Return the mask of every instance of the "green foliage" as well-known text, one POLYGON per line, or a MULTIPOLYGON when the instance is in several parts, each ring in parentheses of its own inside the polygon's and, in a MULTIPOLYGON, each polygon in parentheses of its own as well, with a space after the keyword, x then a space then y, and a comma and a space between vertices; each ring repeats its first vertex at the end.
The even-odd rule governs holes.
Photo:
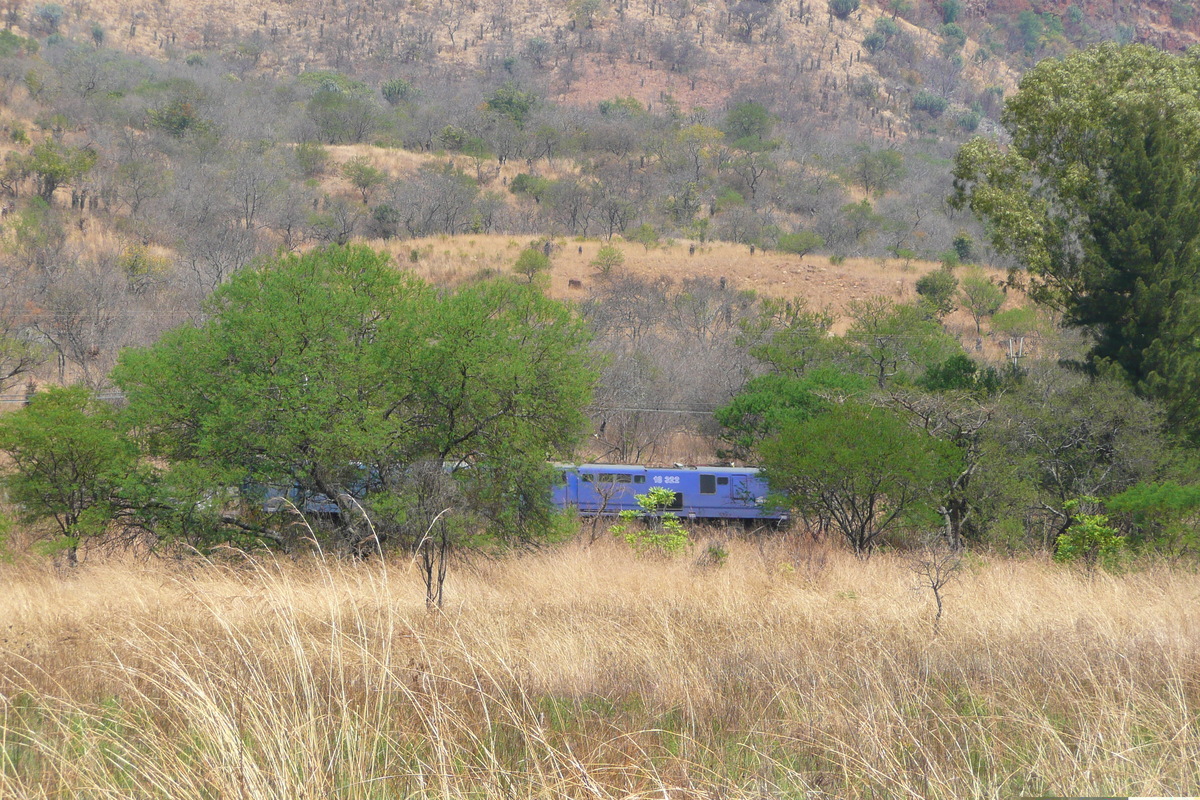
POLYGON ((403 79, 397 78, 386 81, 381 85, 380 90, 383 97, 389 104, 395 106, 408 101, 415 99, 417 95, 417 90, 407 81, 403 79))
POLYGON ((1160 553, 1176 558, 1195 553, 1200 541, 1200 485, 1181 485, 1174 481, 1141 482, 1108 499, 1105 504, 1109 512, 1129 515, 1131 522, 1130 541, 1145 545, 1160 553))
POLYGON ((10 58, 22 53, 29 55, 35 54, 38 49, 36 40, 23 38, 9 29, 0 29, 0 58, 10 58))
POLYGON ((527 278, 528 282, 532 283, 537 275, 549 271, 551 264, 549 256, 545 255, 540 248, 532 247, 524 250, 520 253, 513 267, 513 271, 527 278))
POLYGON ((509 187, 511 194, 526 194, 539 202, 549 189, 551 184, 551 180, 537 176, 533 176, 527 173, 520 173, 511 180, 509 187))
POLYGON ((741 331, 737 344, 747 348, 750 355, 781 374, 793 377, 801 377, 813 366, 822 362, 832 346, 829 334, 834 320, 828 312, 811 310, 803 299, 785 300, 765 297, 760 303, 758 315, 738 323, 741 331))
POLYGON ((992 394, 1000 388, 1002 379, 998 371, 993 367, 982 368, 972 359, 964 353, 958 353, 941 362, 927 367, 925 373, 917 382, 918 386, 928 392, 962 392, 980 395, 992 394))
POLYGON ((676 556, 686 550, 690 544, 688 532, 675 514, 666 510, 675 501, 675 492, 661 487, 651 487, 646 494, 634 496, 641 510, 627 510, 620 512, 619 517, 623 522, 610 527, 610 531, 620 537, 640 555, 676 556))
POLYGON ((523 126, 537 101, 537 97, 533 93, 522 91, 512 82, 507 82, 495 90, 492 96, 485 101, 487 108, 512 120, 519 128, 523 126))
POLYGON ((659 241, 659 232, 649 223, 642 223, 639 227, 626 234, 625 238, 629 241, 640 244, 647 250, 658 245, 659 241))
POLYGON ((317 142, 300 142, 294 150, 294 157, 302 175, 306 177, 317 177, 323 173, 329 160, 329 152, 324 146, 317 142))
POLYGON ((923 111, 933 118, 939 118, 948 106, 948 102, 944 97, 926 90, 919 90, 913 98, 912 103, 912 109, 915 111, 923 111))
POLYGON ((832 403, 867 396, 872 387, 868 379, 830 367, 812 369, 800 378, 777 374, 762 375, 751 379, 729 403, 716 411, 714 417, 722 429, 720 439, 729 447, 720 452, 721 457, 753 461, 759 442, 777 434, 789 425, 803 422, 828 409, 832 403))
POLYGON ((778 240, 777 247, 781 251, 802 256, 819 249, 824 246, 825 240, 818 234, 811 231, 800 231, 795 233, 781 235, 778 240))
POLYGON ((11 470, 1 478, 10 500, 20 506, 22 521, 32 523, 51 519, 57 528, 55 540, 74 563, 76 547, 82 539, 102 535, 124 506, 123 488, 138 472, 136 448, 117 426, 115 410, 108 404, 96 399, 87 387, 75 386, 36 393, 27 407, 0 416, 0 448, 11 460, 11 470))
POLYGON ((967 42, 967 36, 964 30, 958 24, 951 22, 941 26, 938 31, 945 41, 945 52, 951 53, 955 53, 961 50, 967 42))
POLYGON ((172 136, 180 138, 190 133, 207 131, 212 126, 198 113, 196 98, 188 96, 177 96, 161 107, 148 109, 146 113, 150 127, 160 130, 172 136))
POLYGON ((981 320, 996 314, 1004 302, 1005 296, 1002 289, 989 277, 980 270, 973 270, 962 279, 959 297, 960 303, 971 315, 977 327, 977 335, 981 335, 981 320))
POLYGON ((962 11, 962 5, 961 0, 941 0, 939 5, 942 21, 945 24, 955 23, 962 11))
POLYGON ((53 35, 58 33, 66 13, 64 8, 55 2, 47 4, 41 4, 35 7, 32 16, 32 20, 39 31, 48 35, 53 35))
POLYGON ((87 174, 96 164, 98 157, 96 151, 90 148, 77 148, 71 147, 50 137, 35 145, 28 156, 23 161, 23 168, 34 175, 39 197, 47 203, 51 203, 55 191, 58 187, 72 183, 87 174))
POLYGON ((829 0, 829 10, 832 15, 840 19, 846 19, 860 7, 860 0, 829 0))
POLYGON ((885 389, 890 382, 910 380, 925 370, 928 365, 939 363, 960 350, 959 346, 923 308, 914 304, 898 304, 881 296, 852 302, 848 309, 853 321, 845 337, 849 358, 860 365, 864 373, 873 377, 879 390, 885 389))
POLYGON ((735 106, 727 113, 723 129, 735 148, 753 152, 768 150, 777 148, 779 144, 770 139, 775 120, 765 107, 758 103, 744 102, 735 106))
POLYGON ((1090 570, 1099 565, 1108 568, 1118 566, 1125 543, 1116 529, 1109 524, 1107 515, 1096 513, 1092 514, 1082 511, 1081 505, 1094 506, 1100 503, 1095 497, 1084 497, 1065 502, 1064 507, 1071 517, 1071 524, 1057 539, 1054 557, 1055 561, 1062 562, 1082 561, 1090 570))
POLYGON ((1200 350, 1194 345, 1200 332, 1200 294, 1194 278, 1200 268, 1200 129, 1193 123, 1200 113, 1200 62, 1147 47, 1104 44, 1059 60, 1043 61, 1025 76, 1019 92, 1008 102, 1003 121, 1013 145, 1004 151, 988 140, 973 139, 961 148, 955 163, 956 197, 986 222, 994 246, 1015 256, 1033 275, 1029 291, 1035 299, 1065 312, 1065 323, 1084 329, 1095 342, 1088 359, 1094 370, 1115 363, 1139 390, 1167 402, 1171 427, 1200 441, 1200 350))
POLYGON ((630 118, 641 117, 647 114, 645 107, 633 97, 616 97, 610 100, 599 101, 598 108, 599 112, 605 117, 623 117, 630 118))
POLYGON ((959 282, 951 269, 944 267, 925 274, 916 281, 915 287, 916 291, 921 298, 922 305, 935 317, 940 318, 953 311, 959 282))
POLYGON ((368 156, 357 156, 344 163, 341 170, 342 174, 362 195, 363 203, 367 203, 368 196, 372 190, 386 182, 387 177, 385 173, 374 165, 368 156))
POLYGON ((377 128, 380 123, 380 113, 372 92, 366 85, 339 73, 328 71, 308 71, 297 77, 300 84, 313 90, 305 108, 308 117, 315 127, 317 137, 322 141, 329 144, 364 142, 377 128))
MULTIPOLYGON (((523 476, 546 476, 519 466, 570 447, 580 438, 593 375, 585 346, 587 333, 568 308, 531 288, 500 280, 472 284, 453 294, 439 294, 389 265, 385 256, 361 247, 335 247, 279 259, 237 273, 210 298, 203 326, 172 330, 151 348, 124 350, 112 377, 128 396, 130 421, 145 434, 150 454, 207 477, 210 488, 243 482, 292 486, 338 498, 346 463, 369 464, 385 475, 393 467, 428 459, 453 462, 469 457, 488 464, 491 473, 519 482, 523 476)), ((548 485, 509 485, 479 511, 489 516, 493 532, 506 537, 537 536, 539 521, 549 520, 548 485)))
POLYGON ((962 456, 954 445, 917 432, 889 411, 849 401, 800 423, 787 425, 779 434, 764 441, 760 447, 765 474, 772 491, 782 492, 803 513, 825 516, 837 525, 859 557, 868 557, 883 535, 906 521, 927 525, 937 520, 935 489, 959 472, 962 456))
POLYGON ((589 264, 602 274, 607 276, 615 269, 623 265, 625 261, 625 257, 623 251, 609 243, 600 247, 595 257, 589 264))
POLYGON ((902 156, 898 151, 887 149, 878 151, 864 150, 856 160, 851 172, 851 178, 869 194, 882 195, 903 178, 906 173, 902 156))
POLYGON ((888 41, 886 37, 877 32, 872 32, 863 38, 863 47, 872 55, 880 52, 885 49, 888 41))

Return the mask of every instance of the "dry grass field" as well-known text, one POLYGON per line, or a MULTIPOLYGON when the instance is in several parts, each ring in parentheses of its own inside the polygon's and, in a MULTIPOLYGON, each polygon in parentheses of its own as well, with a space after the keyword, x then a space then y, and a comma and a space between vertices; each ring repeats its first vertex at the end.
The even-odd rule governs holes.
POLYGON ((950 590, 940 634, 932 633, 932 602, 901 557, 885 553, 864 564, 838 550, 784 538, 761 543, 731 542, 724 567, 637 559, 610 541, 458 566, 451 571, 444 612, 426 612, 419 578, 403 560, 360 564, 231 556, 223 563, 96 563, 66 574, 29 564, 0 568, 0 796, 7 798, 724 798, 949 798, 1042 795, 1200 795, 1200 590, 1194 574, 1157 568, 1121 576, 1089 575, 1039 562, 976 557, 950 590))

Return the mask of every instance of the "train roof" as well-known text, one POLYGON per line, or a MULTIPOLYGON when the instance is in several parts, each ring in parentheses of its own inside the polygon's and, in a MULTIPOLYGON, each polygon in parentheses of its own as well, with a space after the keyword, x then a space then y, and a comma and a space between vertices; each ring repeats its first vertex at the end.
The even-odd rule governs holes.
POLYGON ((725 474, 729 475, 752 474, 759 472, 759 468, 750 466, 738 467, 693 465, 670 466, 666 467, 656 466, 633 465, 598 463, 573 464, 565 463, 555 463, 556 467, 564 469, 583 469, 599 471, 628 472, 644 471, 691 472, 711 474, 725 474))

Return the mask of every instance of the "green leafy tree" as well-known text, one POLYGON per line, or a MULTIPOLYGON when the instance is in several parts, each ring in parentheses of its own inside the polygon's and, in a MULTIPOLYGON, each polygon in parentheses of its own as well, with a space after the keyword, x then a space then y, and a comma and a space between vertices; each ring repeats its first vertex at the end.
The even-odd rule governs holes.
POLYGON ((802 377, 813 367, 827 362, 835 344, 829 333, 835 320, 827 311, 810 309, 804 299, 785 300, 765 297, 760 303, 757 315, 739 322, 740 332, 737 343, 746 348, 751 356, 781 374, 796 378, 802 377))
POLYGON ((495 91, 491 97, 487 99, 485 104, 490 110, 507 117, 519 128, 523 126, 537 102, 537 97, 533 93, 520 90, 513 82, 506 82, 495 91))
POLYGON ((1200 540, 1200 485, 1182 485, 1175 481, 1155 481, 1139 483, 1110 498, 1104 503, 1109 512, 1128 515, 1131 531, 1128 539, 1133 543, 1145 546, 1176 559, 1189 554, 1194 555, 1200 540))
POLYGON ((973 270, 962 279, 959 294, 960 303, 970 314, 976 325, 977 335, 981 335, 981 321, 996 314, 1004 302, 1005 296, 1002 289, 989 277, 979 270, 973 270))
POLYGON ((600 247, 595 257, 589 264, 604 276, 609 275, 616 269, 622 266, 625 262, 625 257, 623 252, 618 248, 610 244, 600 247))
POLYGON ((753 152, 777 149, 779 144, 770 138, 776 121, 766 108, 759 103, 745 102, 735 106, 727 113, 724 125, 724 131, 735 148, 753 152))
POLYGON ((853 359, 861 363, 868 374, 873 377, 879 389, 884 389, 897 378, 910 379, 921 373, 929 365, 942 361, 960 350, 956 342, 946 334, 941 325, 926 314, 919 306, 912 304, 899 304, 882 297, 851 302, 849 309, 853 322, 845 337, 853 359))
POLYGON ((902 155, 894 150, 881 150, 879 151, 866 151, 860 154, 852 169, 852 178, 866 193, 878 196, 884 194, 906 174, 902 155))
POLYGON ((810 231, 801 231, 794 233, 781 235, 778 240, 777 248, 782 251, 803 256, 824 246, 824 239, 817 233, 810 231))
POLYGON ((960 282, 951 269, 943 267, 925 274, 916 281, 915 288, 923 306, 935 317, 939 319, 952 311, 955 306, 956 292, 960 282))
MULTIPOLYGON (((131 424, 143 432, 151 455, 205 477, 210 487, 236 486, 247 480, 325 494, 352 509, 346 492, 361 481, 361 470, 347 472, 347 465, 358 462, 378 476, 423 459, 452 464, 468 458, 481 464, 466 480, 484 482, 490 473, 516 480, 488 509, 494 532, 507 536, 536 536, 539 523, 549 521, 548 485, 520 484, 520 475, 549 479, 522 466, 570 448, 582 435, 591 382, 586 331, 569 309, 529 287, 502 280, 474 284, 444 296, 389 265, 386 256, 361 247, 333 247, 278 259, 238 273, 209 299, 204 325, 173 330, 152 347, 124 351, 112 378, 128 397, 131 424), (523 510, 503 518, 499 512, 515 506, 523 510), (519 529, 505 527, 506 520, 517 520, 519 529)), ((346 546, 355 546, 358 533, 344 521, 340 533, 346 546)))
POLYGON ((380 88, 381 93, 385 100, 391 105, 395 106, 413 99, 417 94, 417 90, 407 81, 403 79, 398 78, 385 81, 380 88))
POLYGON ((386 174, 374 165, 367 156, 357 156, 342 165, 342 174, 361 194, 364 205, 368 202, 369 195, 376 188, 386 182, 387 178, 386 174))
POLYGON ((788 425, 779 434, 763 442, 760 447, 766 477, 772 490, 784 493, 799 511, 834 521, 858 557, 867 558, 883 536, 907 519, 926 526, 937 519, 937 489, 959 472, 961 456, 955 445, 916 432, 892 412, 850 401, 837 406, 802 423, 788 425))
POLYGON ((138 472, 138 453, 131 440, 124 436, 117 423, 113 406, 97 399, 82 385, 65 388, 53 388, 35 395, 27 406, 0 417, 0 448, 12 462, 2 481, 10 500, 22 508, 21 519, 30 523, 52 520, 55 528, 55 547, 65 551, 69 563, 75 564, 80 541, 105 534, 111 522, 125 511, 124 485, 138 472))
POLYGON ((96 152, 89 148, 73 148, 53 138, 42 141, 34 146, 24 162, 25 169, 34 176, 39 197, 47 203, 52 203, 54 192, 61 186, 68 185, 84 176, 95 166, 98 157, 96 152))
POLYGON ((759 376, 750 380, 729 403, 716 411, 714 417, 722 429, 720 438, 727 447, 721 451, 721 456, 746 461, 755 460, 758 445, 766 438, 776 435, 789 425, 806 421, 844 399, 867 396, 872 388, 870 381, 862 376, 849 374, 832 367, 813 369, 800 378, 777 374, 759 376))
POLYGON ((522 250, 513 266, 513 271, 525 277, 529 283, 533 282, 536 276, 548 272, 551 266, 551 260, 541 249, 535 247, 522 250))
POLYGON ((960 149, 955 164, 956 202, 969 206, 986 224, 993 244, 1027 267, 1034 298, 1063 312, 1066 324, 1083 329, 1094 342, 1087 361, 1095 369, 1114 363, 1139 391, 1166 401, 1171 426, 1200 441, 1200 258, 1200 131, 1194 121, 1200 113, 1200 61, 1139 45, 1119 46, 1109 43, 1040 64, 1024 76, 1019 92, 1007 102, 1002 121, 1013 142, 1006 151, 990 140, 973 139, 960 149))

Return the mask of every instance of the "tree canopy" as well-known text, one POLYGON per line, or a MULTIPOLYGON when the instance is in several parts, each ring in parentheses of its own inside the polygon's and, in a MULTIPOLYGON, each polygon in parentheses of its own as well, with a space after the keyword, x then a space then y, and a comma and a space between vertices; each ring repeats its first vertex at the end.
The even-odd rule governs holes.
POLYGON ((1199 278, 1200 270, 1200 57, 1175 55, 1141 45, 1118 46, 1109 43, 1040 64, 1027 74, 1002 116, 1012 142, 1009 149, 979 137, 970 141, 958 153, 954 169, 957 201, 967 205, 986 222, 994 245, 1029 269, 1034 298, 1063 310, 1066 323, 1085 329, 1095 341, 1088 360, 1097 371, 1114 364, 1142 392, 1166 400, 1171 425, 1200 438, 1200 346, 1199 278))
MULTIPOLYGON (((356 478, 346 466, 360 463, 376 476, 421 460, 470 463, 498 475, 540 476, 530 465, 571 447, 582 434, 593 375, 587 364, 585 330, 567 307, 543 296, 536 288, 502 280, 473 284, 452 294, 438 292, 389 266, 386 256, 362 247, 335 247, 287 257, 239 273, 210 298, 206 323, 174 329, 152 347, 124 352, 113 379, 128 394, 130 423, 144 434, 152 454, 206 473, 211 485, 235 486, 246 480, 301 488, 339 499, 356 478)), ((508 499, 547 509, 531 499, 549 495, 541 486, 518 486, 508 499)))

